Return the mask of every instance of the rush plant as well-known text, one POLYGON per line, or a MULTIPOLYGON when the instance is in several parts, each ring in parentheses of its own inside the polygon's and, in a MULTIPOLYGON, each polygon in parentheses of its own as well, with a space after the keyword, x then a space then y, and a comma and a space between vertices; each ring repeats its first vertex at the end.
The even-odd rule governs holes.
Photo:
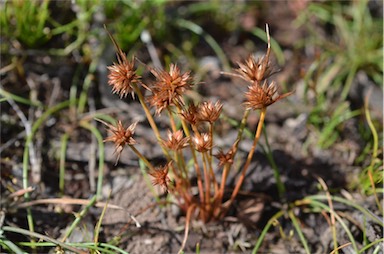
POLYGON ((238 63, 238 69, 233 73, 223 73, 243 79, 248 83, 248 89, 245 95, 244 111, 236 139, 230 148, 226 151, 219 148, 219 152, 214 154, 213 149, 215 145, 214 125, 219 118, 223 107, 221 102, 204 101, 196 105, 192 103, 187 104, 185 95, 194 85, 190 72, 182 72, 177 65, 171 64, 168 71, 151 68, 135 58, 129 59, 110 34, 117 52, 117 62, 108 67, 109 73, 108 82, 113 92, 123 98, 130 94, 133 98, 137 97, 143 108, 150 125, 167 161, 164 165, 153 165, 136 146, 134 135, 137 123, 132 123, 126 128, 120 120, 114 125, 103 122, 107 127, 110 134, 105 140, 115 143, 115 151, 118 160, 124 148, 128 147, 142 160, 148 169, 148 174, 153 177, 153 184, 161 186, 164 191, 174 196, 178 205, 186 215, 186 234, 182 248, 184 246, 189 226, 189 221, 193 215, 205 222, 221 219, 225 216, 238 194, 248 170, 261 134, 268 106, 292 94, 292 92, 279 95, 276 83, 267 80, 274 72, 270 59, 270 39, 268 26, 266 26, 268 45, 265 55, 258 59, 251 56, 245 61, 238 63), (233 165, 248 117, 251 111, 260 111, 260 115, 252 146, 249 152, 233 190, 228 190, 227 181, 228 175, 233 165), (152 73, 155 79, 152 85, 146 84, 137 73, 135 67, 135 63, 145 65, 148 71, 152 73), (166 137, 161 137, 155 118, 161 114, 168 114, 169 128, 166 137), (222 169, 221 179, 214 173, 222 169), (196 185, 191 180, 192 175, 197 178, 196 185), (141 88, 147 90, 148 95, 144 96, 141 88), (150 113, 151 107, 155 112, 154 116, 150 113), (198 189, 197 195, 193 190, 198 189), (194 163, 187 163, 190 159, 194 163))

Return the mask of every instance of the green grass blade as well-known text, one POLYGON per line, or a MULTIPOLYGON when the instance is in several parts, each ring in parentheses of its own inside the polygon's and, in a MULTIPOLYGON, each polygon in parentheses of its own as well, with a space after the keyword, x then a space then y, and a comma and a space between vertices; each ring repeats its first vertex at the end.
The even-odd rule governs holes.
POLYGON ((0 245, 2 248, 2 250, 6 249, 11 251, 16 254, 27 254, 27 252, 25 252, 22 250, 16 245, 11 241, 7 239, 4 239, 0 238, 0 245))
POLYGON ((314 206, 312 207, 317 207, 321 208, 325 210, 329 213, 332 213, 340 224, 346 233, 348 237, 351 242, 355 252, 356 254, 358 251, 358 250, 356 242, 350 230, 343 220, 334 210, 330 209, 330 207, 321 202, 317 201, 316 201, 313 199, 311 199, 310 205, 314 206))
POLYGON ((267 158, 273 170, 273 172, 277 187, 280 199, 284 200, 284 195, 286 191, 285 186, 282 182, 281 179, 279 170, 277 166, 273 157, 271 149, 269 144, 265 126, 264 128, 263 126, 263 132, 267 149, 265 151, 264 146, 260 146, 262 147, 267 158))
MULTIPOLYGON (((384 227, 384 223, 381 218, 373 214, 368 210, 359 205, 356 204, 346 199, 339 197, 335 196, 331 196, 331 199, 334 201, 339 202, 354 208, 358 210, 371 219, 376 222, 379 226, 384 227)), ((327 201, 328 199, 329 198, 324 195, 314 195, 304 198, 310 200, 312 203, 312 200, 323 201, 327 201)))
POLYGON ((256 254, 259 249, 260 248, 265 236, 267 233, 270 227, 272 226, 273 222, 284 215, 284 210, 283 212, 282 210, 278 212, 270 219, 268 221, 261 233, 255 245, 255 246, 252 251, 252 254, 256 254))
POLYGON ((308 244, 303 233, 297 220, 296 217, 292 211, 291 209, 288 213, 289 216, 299 237, 307 254, 310 254, 311 252, 308 246, 308 244))
POLYGON ((227 58, 225 54, 218 43, 216 42, 212 36, 207 33, 198 25, 197 24, 187 20, 183 19, 178 19, 174 22, 180 27, 185 28, 203 37, 213 50, 214 51, 221 62, 225 71, 229 71, 230 69, 230 65, 227 58))
MULTIPOLYGON (((25 146, 24 144, 23 163, 22 184, 24 189, 28 189, 28 177, 29 155, 29 148, 32 143, 32 141, 36 132, 42 125, 47 118, 56 112, 61 110, 67 107, 73 103, 74 102, 70 100, 58 104, 50 108, 46 111, 45 111, 41 117, 36 120, 31 129, 31 133, 26 137, 25 146)), ((32 214, 30 208, 27 208, 27 216, 28 226, 31 232, 34 232, 34 224, 32 214)), ((28 201, 30 197, 28 192, 24 193, 24 198, 28 201)))
POLYGON ((16 95, 4 90, 5 89, 0 88, 0 95, 4 97, 5 99, 10 98, 16 102, 21 103, 25 105, 39 107, 39 108, 43 108, 45 106, 41 103, 36 101, 32 101, 30 100, 17 95, 16 95))
POLYGON ((83 121, 79 124, 84 128, 90 130, 92 133, 96 138, 98 143, 99 155, 98 173, 98 177, 96 195, 99 200, 101 197, 101 193, 103 180, 104 172, 104 159, 105 161, 104 154, 104 147, 103 138, 101 134, 97 128, 89 123, 84 121, 83 121))
POLYGON ((97 196, 95 195, 85 207, 76 217, 76 218, 73 222, 69 228, 66 232, 64 236, 62 241, 64 242, 72 233, 75 228, 80 222, 82 219, 87 213, 90 208, 91 207, 95 204, 97 200, 97 196))
MULTIPOLYGON (((85 253, 81 250, 79 250, 73 247, 68 244, 61 242, 46 236, 45 235, 34 232, 32 232, 28 230, 6 226, 2 227, 2 229, 6 232, 11 232, 20 234, 34 238, 41 239, 47 242, 50 242, 56 245, 57 246, 58 245, 65 249, 66 249, 75 253, 85 253)), ((32 246, 34 245, 30 244, 31 247, 34 247, 32 246)), ((33 244, 36 245, 38 245, 38 243, 33 244)))

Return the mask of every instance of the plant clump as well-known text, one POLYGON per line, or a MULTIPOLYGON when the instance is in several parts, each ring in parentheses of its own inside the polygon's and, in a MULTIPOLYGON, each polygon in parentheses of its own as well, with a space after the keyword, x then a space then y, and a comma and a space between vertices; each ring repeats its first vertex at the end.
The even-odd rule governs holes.
POLYGON ((239 68, 233 73, 223 73, 244 79, 248 84, 248 89, 245 94, 244 113, 236 140, 226 153, 220 147, 218 154, 213 154, 214 143, 214 126, 222 114, 223 104, 219 101, 205 101, 197 105, 193 103, 186 104, 186 92, 194 86, 190 72, 183 72, 174 64, 169 65, 169 71, 156 69, 146 66, 156 79, 152 85, 146 85, 136 73, 134 66, 134 57, 130 62, 110 34, 117 51, 118 63, 108 67, 109 73, 109 83, 112 87, 112 92, 119 94, 121 98, 130 93, 137 96, 167 161, 166 165, 152 165, 135 146, 136 142, 133 137, 136 122, 125 129, 119 120, 115 126, 107 124, 112 135, 104 140, 115 143, 115 151, 119 157, 124 146, 128 146, 145 164, 148 169, 148 174, 152 176, 154 185, 161 186, 164 191, 174 196, 179 206, 186 214, 186 236, 192 213, 205 222, 221 219, 225 216, 240 190, 258 142, 264 122, 267 107, 281 99, 289 96, 292 92, 279 95, 276 83, 267 80, 274 72, 269 59, 270 55, 270 40, 268 26, 265 27, 268 40, 268 48, 266 54, 257 60, 252 55, 244 62, 238 63, 239 68), (227 178, 238 149, 249 113, 254 110, 260 110, 260 116, 253 142, 240 175, 229 197, 224 200, 224 193, 228 193, 227 178), (168 113, 169 129, 165 138, 161 136, 154 118, 164 112, 168 113), (145 96, 139 86, 143 86, 150 94, 145 96), (222 170, 220 182, 217 178, 217 170, 222 170), (195 187, 191 179, 193 175, 197 179, 195 187), (150 108, 154 108, 155 114, 150 113, 150 108), (198 194, 192 191, 197 186, 198 194), (185 149, 189 149, 189 153, 184 153, 185 149), (186 163, 191 159, 194 163, 186 163))

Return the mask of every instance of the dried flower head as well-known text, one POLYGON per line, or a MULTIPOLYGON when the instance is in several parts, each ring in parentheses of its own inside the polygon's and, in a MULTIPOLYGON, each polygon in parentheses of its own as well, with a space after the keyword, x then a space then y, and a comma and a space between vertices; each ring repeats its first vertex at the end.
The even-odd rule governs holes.
POLYGON ((121 121, 117 122, 116 126, 100 121, 103 123, 108 127, 108 133, 109 131, 112 135, 108 137, 103 141, 106 142, 110 141, 115 143, 115 153, 117 153, 117 158, 116 163, 117 163, 122 152, 126 144, 127 145, 132 145, 136 144, 136 142, 133 138, 134 132, 134 130, 137 124, 137 122, 133 123, 129 127, 125 129, 121 121))
POLYGON ((132 61, 128 60, 127 56, 121 49, 116 42, 111 34, 107 31, 116 49, 116 53, 118 61, 118 63, 113 63, 113 65, 107 67, 109 71, 108 78, 108 83, 112 88, 112 92, 118 94, 122 98, 127 96, 130 92, 134 99, 134 92, 132 84, 139 83, 140 76, 136 75, 136 71, 134 68, 134 57, 132 57, 132 61))
POLYGON ((199 110, 200 108, 196 106, 192 103, 188 106, 188 108, 181 111, 183 112, 180 113, 183 119, 187 122, 192 125, 195 125, 202 120, 199 119, 199 110))
POLYGON ((195 149, 200 152, 205 152, 211 149, 212 149, 213 145, 211 136, 207 133, 202 133, 202 134, 194 136, 192 139, 193 142, 195 146, 195 149))
POLYGON ((190 76, 190 72, 188 72, 181 74, 180 69, 175 65, 171 63, 169 72, 155 69, 151 69, 152 74, 156 77, 156 82, 151 89, 153 95, 149 99, 149 103, 156 108, 156 113, 159 114, 166 108, 171 105, 179 104, 180 105, 184 105, 183 96, 187 90, 191 88, 192 84, 192 80, 190 76))
POLYGON ((279 100, 284 98, 292 94, 294 92, 289 92, 282 95, 278 95, 276 83, 273 81, 269 85, 267 81, 264 81, 263 85, 259 85, 255 83, 247 88, 249 88, 245 95, 246 99, 246 100, 245 104, 247 108, 250 108, 255 110, 258 109, 264 108, 274 103, 279 100))
POLYGON ((221 148, 218 153, 214 156, 219 160, 219 167, 223 166, 227 164, 233 164, 233 157, 234 153, 233 149, 230 149, 226 154, 221 148))
POLYGON ((153 186, 157 185, 161 186, 164 190, 166 192, 168 192, 169 188, 169 183, 171 182, 168 176, 169 168, 172 162, 170 162, 166 164, 166 165, 155 168, 155 170, 148 173, 154 178, 152 181, 153 186))
POLYGON ((267 54, 263 56, 263 57, 256 60, 254 56, 249 56, 245 63, 238 63, 239 67, 236 71, 239 73, 241 78, 252 83, 255 82, 259 82, 265 79, 270 76, 272 72, 268 54, 267 54))
POLYGON ((177 151, 182 149, 188 145, 189 138, 183 136, 183 132, 180 130, 177 131, 172 133, 172 132, 168 130, 168 138, 167 140, 163 140, 162 142, 165 147, 171 150, 177 151))
POLYGON ((214 104, 210 101, 208 102, 203 102, 203 103, 199 105, 199 114, 198 116, 201 121, 207 121, 211 123, 211 124, 216 121, 219 117, 221 113, 223 105, 218 101, 214 104))

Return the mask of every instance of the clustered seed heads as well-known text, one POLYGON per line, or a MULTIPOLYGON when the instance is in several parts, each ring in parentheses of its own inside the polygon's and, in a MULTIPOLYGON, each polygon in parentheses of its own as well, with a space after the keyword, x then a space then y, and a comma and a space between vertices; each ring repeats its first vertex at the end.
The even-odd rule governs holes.
POLYGON ((193 80, 189 72, 182 72, 175 64, 171 64, 168 71, 151 68, 142 63, 153 75, 155 79, 151 85, 146 85, 136 73, 134 56, 130 62, 110 34, 110 36, 116 48, 118 62, 109 67, 108 83, 112 88, 112 92, 118 94, 121 98, 126 97, 129 93, 137 96, 167 161, 166 165, 153 165, 148 159, 144 157, 136 146, 139 146, 133 137, 137 123, 131 124, 128 128, 124 128, 122 122, 118 121, 116 125, 106 124, 111 135, 103 141, 114 142, 117 161, 126 145, 144 162, 148 169, 148 174, 153 177, 152 183, 161 187, 166 192, 174 195, 181 209, 189 216, 196 213, 191 213, 191 209, 198 209, 199 218, 205 221, 223 218, 239 192, 259 140, 264 122, 267 107, 276 102, 292 94, 292 92, 279 95, 277 84, 268 80, 274 72, 269 59, 270 51, 270 39, 268 25, 266 31, 268 42, 268 47, 265 55, 257 59, 252 56, 242 62, 238 63, 239 68, 229 75, 241 78, 247 82, 248 88, 244 95, 244 115, 239 128, 237 137, 233 144, 224 151, 220 146, 217 153, 213 156, 213 150, 216 149, 214 139, 215 124, 223 112, 223 104, 219 101, 204 101, 196 105, 192 102, 186 105, 186 92, 192 88, 193 80), (240 174, 229 197, 223 196, 226 191, 226 181, 231 168, 238 164, 234 162, 250 110, 260 110, 260 116, 252 147, 250 149, 244 165, 240 170, 240 174), (150 111, 150 107, 154 108, 156 117, 165 110, 169 115, 169 127, 166 137, 161 137, 158 127, 153 115, 150 111), (149 95, 144 96, 138 86, 142 86, 149 91, 149 95), (215 178, 218 171, 221 176, 221 181, 215 178), (197 177, 196 183, 191 181, 191 176, 197 177), (198 194, 192 191, 197 184, 198 194), (204 128, 208 126, 208 131, 204 128), (194 163, 186 163, 190 161, 194 163))

